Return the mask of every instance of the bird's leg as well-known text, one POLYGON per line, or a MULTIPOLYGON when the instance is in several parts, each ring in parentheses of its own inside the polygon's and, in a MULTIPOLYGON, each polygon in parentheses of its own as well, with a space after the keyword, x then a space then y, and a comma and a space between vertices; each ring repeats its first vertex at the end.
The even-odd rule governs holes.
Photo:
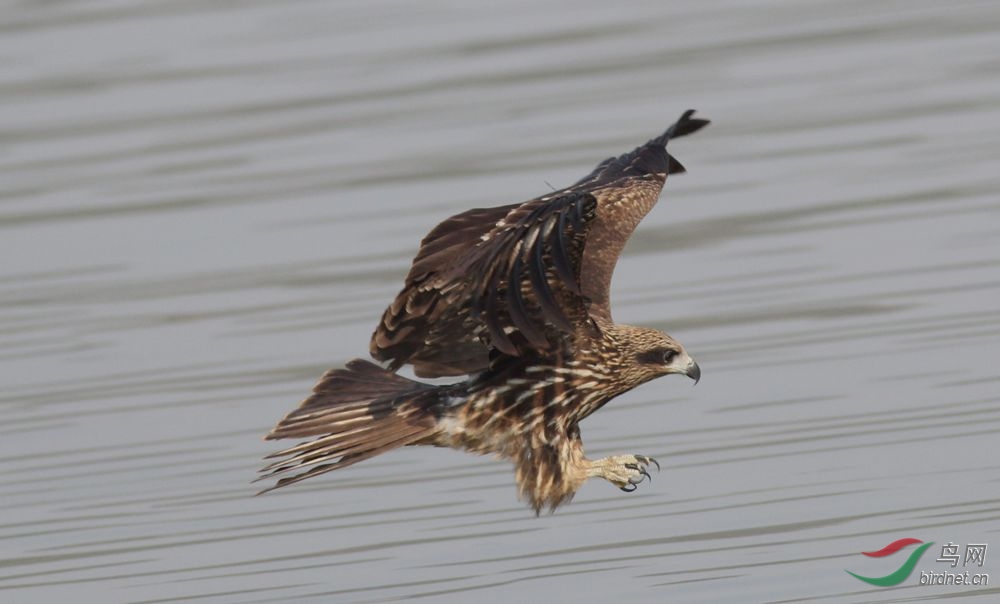
POLYGON ((626 492, 634 491, 645 478, 652 480, 647 468, 652 464, 659 470, 660 466, 656 460, 650 457, 642 455, 617 455, 594 460, 584 460, 587 465, 587 477, 599 477, 605 479, 626 492))
POLYGON ((585 457, 579 433, 574 427, 565 435, 549 435, 548 439, 543 438, 544 434, 534 434, 535 440, 528 446, 517 447, 512 453, 515 465, 515 473, 521 496, 528 500, 538 514, 545 506, 552 510, 573 497, 576 492, 589 478, 600 477, 627 492, 635 490, 637 485, 650 476, 647 468, 652 464, 659 468, 659 464, 652 458, 641 455, 620 455, 594 460, 585 457))

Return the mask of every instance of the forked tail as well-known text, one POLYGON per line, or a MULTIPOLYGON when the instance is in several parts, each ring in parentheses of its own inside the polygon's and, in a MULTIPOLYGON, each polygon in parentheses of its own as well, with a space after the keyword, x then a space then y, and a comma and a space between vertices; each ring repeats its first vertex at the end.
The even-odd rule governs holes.
POLYGON ((349 362, 344 369, 330 369, 316 385, 312 394, 277 424, 265 438, 269 440, 318 436, 314 439, 267 456, 278 460, 263 468, 260 480, 295 471, 304 470, 296 474, 282 478, 273 486, 263 490, 259 494, 321 474, 351 465, 384 452, 416 442, 433 434, 437 424, 433 408, 436 401, 436 387, 399 376, 368 361, 356 359, 349 362))

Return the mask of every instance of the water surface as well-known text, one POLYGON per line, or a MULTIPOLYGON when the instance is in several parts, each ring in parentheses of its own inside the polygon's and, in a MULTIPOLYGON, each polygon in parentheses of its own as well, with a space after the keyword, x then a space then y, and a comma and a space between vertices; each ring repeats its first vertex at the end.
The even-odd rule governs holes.
POLYGON ((0 598, 5 602, 280 602, 486 601, 883 602, 954 596, 996 600, 1000 571, 990 549, 983 570, 996 575, 989 587, 920 587, 917 572, 946 570, 935 545, 900 588, 873 588, 843 572, 880 576, 895 570, 904 554, 880 560, 860 556, 899 538, 1000 545, 998 346, 1000 342, 1000 172, 1000 8, 989 2, 730 2, 497 4, 265 2, 7 2, 0 23, 0 486, 0 598), (260 498, 249 481, 272 445, 259 437, 304 395, 323 370, 365 353, 372 327, 397 290, 421 236, 441 219, 462 209, 520 201, 574 181, 598 162, 652 137, 691 106, 715 124, 673 148, 690 173, 671 180, 661 202, 635 235, 615 277, 616 319, 661 328, 683 341, 705 371, 697 389, 679 378, 658 380, 615 401, 582 426, 591 456, 628 452, 655 455, 664 470, 630 496, 595 482, 555 515, 537 518, 518 500, 508 464, 442 450, 405 450, 260 498))

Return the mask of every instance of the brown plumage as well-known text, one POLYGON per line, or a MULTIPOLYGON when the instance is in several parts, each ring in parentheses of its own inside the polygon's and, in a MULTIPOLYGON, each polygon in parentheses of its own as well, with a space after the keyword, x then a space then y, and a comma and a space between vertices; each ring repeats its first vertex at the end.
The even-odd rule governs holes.
POLYGON ((423 241, 399 295, 384 314, 372 338, 370 351, 374 359, 388 363, 388 370, 361 359, 326 374, 306 400, 278 424, 266 438, 318 437, 270 456, 281 459, 265 468, 266 477, 298 470, 306 471, 280 479, 272 489, 352 464, 399 446, 428 443, 513 459, 520 492, 537 511, 568 501, 588 477, 601 477, 626 490, 634 490, 654 460, 640 455, 621 455, 593 461, 584 457, 578 423, 613 398, 665 373, 683 373, 697 380, 701 371, 679 343, 659 331, 613 323, 608 292, 615 264, 631 233, 656 202, 667 176, 685 170, 666 150, 667 141, 696 131, 709 123, 687 112, 663 134, 626 154, 602 161, 591 174, 569 187, 523 203, 464 212, 439 223, 423 241), (421 377, 468 375, 463 382, 433 387, 393 373, 406 363, 421 377))

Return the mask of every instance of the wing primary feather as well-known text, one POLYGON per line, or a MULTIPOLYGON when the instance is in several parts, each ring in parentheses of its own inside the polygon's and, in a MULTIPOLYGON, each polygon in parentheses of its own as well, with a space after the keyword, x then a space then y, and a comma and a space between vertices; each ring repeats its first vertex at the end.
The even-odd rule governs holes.
POLYGON ((571 332, 573 327, 563 311, 558 307, 546 275, 546 269, 543 256, 544 240, 540 240, 535 248, 535 257, 530 272, 531 281, 539 303, 545 316, 563 331, 571 332))
POLYGON ((523 257, 527 259, 533 246, 538 239, 540 232, 540 227, 537 223, 533 223, 527 229, 523 239, 518 240, 518 244, 520 244, 518 252, 523 253, 523 257))
MULTIPOLYGON (((534 348, 546 349, 549 345, 547 340, 536 324, 532 322, 525 307, 522 295, 520 274, 523 274, 523 264, 519 254, 515 259, 511 271, 512 278, 507 283, 507 293, 508 308, 510 319, 534 348), (514 274, 519 275, 518 279, 513 279, 514 274)), ((529 271, 533 277, 535 271, 529 271)))
POLYGON ((559 213, 561 213, 561 209, 559 211, 552 213, 547 217, 541 228, 542 238, 544 240, 548 240, 557 222, 559 213))
POLYGON ((499 253, 499 249, 495 247, 489 251, 484 261, 481 261, 481 265, 477 262, 467 265, 466 270, 482 270, 483 272, 476 281, 472 292, 471 309, 474 317, 481 319, 485 309, 484 306, 490 304, 489 292, 490 284, 494 282, 498 263, 497 258, 499 253), (477 265, 484 268, 476 269, 477 265))
MULTIPOLYGON (((564 285, 573 293, 578 295, 582 293, 581 289, 567 254, 566 229, 567 226, 566 221, 569 210, 568 209, 559 213, 558 222, 556 229, 556 242, 550 247, 553 264, 564 285)), ((578 234, 574 231, 574 235, 578 234)))
POLYGON ((576 197, 571 215, 573 223, 574 231, 577 233, 581 233, 584 227, 583 214, 583 205, 585 197, 581 195, 576 197))
POLYGON ((686 168, 673 156, 668 153, 667 157, 668 165, 667 174, 680 174, 686 172, 686 168))
POLYGON ((491 344, 496 347, 500 351, 510 355, 517 355, 518 351, 505 332, 502 325, 499 322, 498 295, 496 279, 491 279, 488 288, 486 299, 486 311, 483 319, 489 333, 491 344))
POLYGON ((523 278, 523 261, 529 254, 530 250, 523 240, 516 240, 507 256, 509 265, 507 283, 519 283, 523 278))
POLYGON ((697 118, 691 119, 696 110, 690 109, 683 113, 681 117, 673 124, 660 136, 650 141, 650 143, 662 145, 666 145, 669 140, 690 134, 699 130, 709 124, 709 120, 697 118))

